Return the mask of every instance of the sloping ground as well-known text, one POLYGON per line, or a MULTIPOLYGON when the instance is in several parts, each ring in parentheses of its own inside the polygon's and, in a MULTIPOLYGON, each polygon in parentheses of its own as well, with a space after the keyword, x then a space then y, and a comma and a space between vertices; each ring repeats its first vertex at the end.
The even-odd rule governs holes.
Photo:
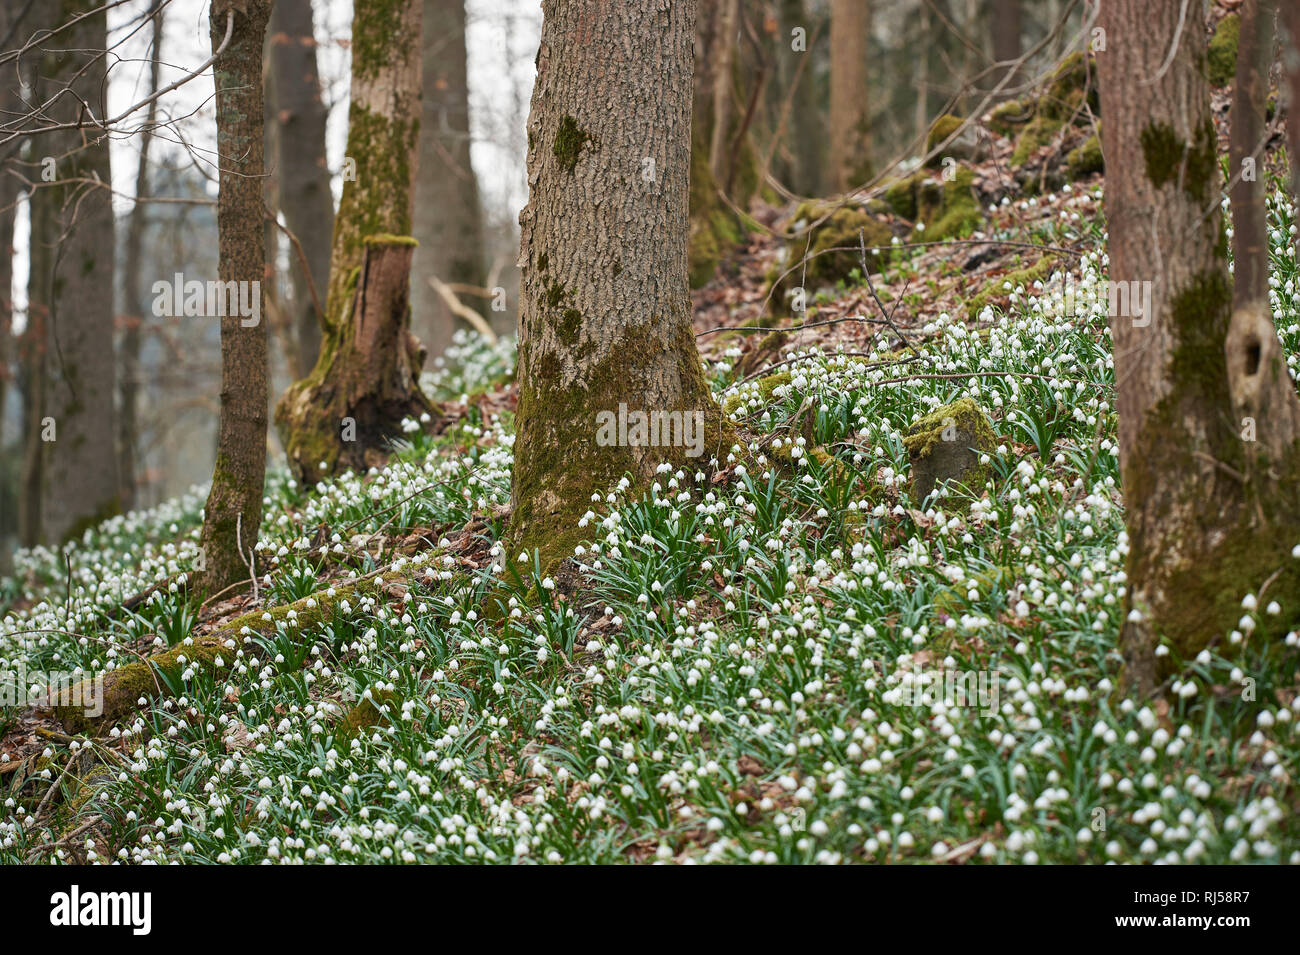
MULTIPOLYGON (((701 455, 698 472, 666 472, 642 499, 618 489, 591 502, 588 546, 538 587, 517 580, 518 559, 495 546, 507 505, 513 424, 508 351, 465 340, 436 389, 461 410, 459 425, 433 441, 412 422, 411 441, 384 471, 324 484, 308 497, 281 476, 269 486, 257 594, 226 595, 199 611, 186 601, 184 576, 195 560, 201 494, 101 525, 67 555, 26 554, 0 634, 0 667, 88 674, 121 672, 170 647, 168 665, 151 668, 130 711, 71 736, 51 711, 17 706, 0 711, 0 862, 719 861, 1298 862, 1296 634, 1284 665, 1262 671, 1249 638, 1260 615, 1294 611, 1295 594, 1243 594, 1240 630, 1192 661, 1158 704, 1114 698, 1125 548, 1095 186, 997 207, 982 236, 964 244, 883 247, 872 288, 855 276, 813 295, 805 329, 765 343, 771 332, 722 331, 700 337, 721 400, 746 431, 748 446, 701 455), (917 501, 908 429, 937 410, 939 424, 974 408, 991 443, 961 484, 917 501), (1063 250, 1036 272, 1017 273, 1042 262, 1044 244, 1063 250)), ((699 332, 761 319, 768 274, 784 243, 759 237, 697 297, 699 332)), ((1289 243, 1293 212, 1278 192, 1272 205, 1275 312, 1294 374, 1300 355, 1300 279, 1289 243)))

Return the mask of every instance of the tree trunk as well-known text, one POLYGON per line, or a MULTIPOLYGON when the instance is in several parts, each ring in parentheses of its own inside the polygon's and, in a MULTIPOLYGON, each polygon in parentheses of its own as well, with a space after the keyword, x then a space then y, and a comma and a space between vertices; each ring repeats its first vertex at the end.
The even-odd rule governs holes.
POLYGON ((719 24, 719 32, 714 42, 717 65, 712 80, 712 126, 709 150, 710 173, 716 183, 725 183, 730 159, 729 141, 734 120, 733 116, 735 60, 740 13, 740 0, 721 0, 719 24))
MULTIPOLYGON (((1292 195, 1294 203, 1300 204, 1300 118, 1300 73, 1300 4, 1285 1, 1281 6, 1280 22, 1284 26, 1288 41, 1283 47, 1284 79, 1288 94, 1288 113, 1286 122, 1290 160, 1292 195)), ((1300 235, 1295 240, 1296 247, 1300 249, 1300 235)))
MULTIPOLYGON (((422 65, 422 115, 419 136, 419 157, 415 188, 414 235, 419 243, 414 255, 411 295, 413 331, 432 356, 443 354, 460 322, 428 282, 430 275, 444 282, 482 286, 486 280, 483 226, 477 181, 471 162, 464 0, 424 0, 424 35, 422 65)), ((483 300, 474 295, 467 300, 476 304, 483 300)))
POLYGON ((786 145, 792 157, 792 173, 788 185, 793 191, 802 195, 819 195, 821 188, 822 166, 821 144, 825 134, 816 93, 816 83, 813 57, 817 54, 807 45, 813 42, 815 32, 811 17, 806 14, 804 0, 780 0, 780 34, 777 38, 777 62, 781 65, 783 93, 793 96, 788 122, 786 145), (805 47, 801 50, 794 50, 792 31, 796 28, 803 28, 805 47), (797 87, 791 92, 788 85, 797 82, 797 87))
MULTIPOLYGON (((20 193, 18 178, 0 171, 0 461, 7 460, 6 427, 9 390, 15 379, 12 363, 15 357, 12 322, 13 312, 12 286, 13 274, 15 209, 20 193)), ((12 569, 13 538, 18 529, 17 523, 20 477, 6 467, 0 477, 0 574, 9 574, 12 569)), ((9 115, 19 104, 16 78, 12 76, 0 77, 0 110, 9 115)), ((0 31, 7 35, 15 23, 16 13, 7 5, 0 5, 0 31)), ((19 143, 10 144, 8 155, 17 157, 19 143)))
MULTIPOLYGON (((1102 111, 1106 118, 1107 202, 1111 283, 1133 283, 1147 307, 1111 316, 1122 473, 1129 538, 1127 612, 1122 634, 1125 685, 1149 691, 1181 660, 1188 660, 1211 641, 1223 641, 1241 617, 1244 595, 1290 597, 1300 592, 1300 570, 1290 551, 1300 540, 1300 504, 1294 492, 1300 472, 1300 406, 1268 310, 1234 310, 1218 198, 1220 180, 1205 65, 1206 43, 1201 29, 1180 29, 1178 4, 1149 4, 1143 0, 1106 0, 1099 23, 1113 40, 1100 62, 1102 111), (1156 658, 1155 645, 1163 639, 1175 653, 1156 658)), ((1297 619, 1293 603, 1282 616, 1262 616, 1255 640, 1283 631, 1297 619)))
POLYGON ((1233 220, 1234 310, 1269 309, 1268 284, 1269 260, 1265 192, 1264 162, 1269 84, 1275 37, 1276 0, 1245 0, 1240 10, 1240 29, 1231 114, 1229 174, 1237 179, 1230 192, 1233 220))
MULTIPOLYGON (((718 134, 717 91, 721 88, 731 92, 722 67, 724 56, 721 50, 729 44, 724 7, 712 4, 701 7, 693 41, 694 61, 700 67, 693 80, 693 111, 689 185, 689 222, 688 257, 691 288, 700 287, 713 277, 720 262, 732 248, 742 241, 748 225, 721 196, 724 190, 736 208, 746 209, 757 186, 757 163, 746 136, 732 147, 736 125, 726 116, 722 117, 725 135, 718 134), (729 145, 722 149, 723 179, 715 178, 713 145, 720 139, 729 145)), ((734 46, 734 28, 730 42, 734 46)))
MULTIPOLYGON (((218 221, 219 235, 219 281, 261 284, 266 260, 263 202, 264 146, 263 44, 272 0, 215 0, 211 11, 210 36, 214 52, 223 42, 228 17, 234 16, 232 40, 214 65, 219 173, 218 221)), ((200 547, 205 564, 201 584, 212 594, 248 577, 261 522, 266 456, 267 416, 267 329, 262 322, 245 326, 246 319, 237 315, 221 318, 222 381, 217 454, 211 491, 206 502, 200 547)))
MULTIPOLYGON (((1022 54, 1021 37, 1022 31, 1021 0, 993 0, 991 11, 991 29, 994 61, 1002 63, 1018 60, 1022 54)), ((1011 75, 1010 86, 1015 84, 1018 70, 1014 69, 1007 70, 1011 75)), ((1002 78, 1002 74, 994 77, 994 87, 1002 78)))
POLYGON ((323 303, 329 276, 331 234, 335 215, 325 145, 327 110, 323 103, 317 63, 311 0, 277 0, 272 10, 270 56, 275 89, 280 165, 279 202, 288 229, 296 238, 308 270, 304 272, 298 248, 291 248, 289 257, 293 296, 293 321, 295 348, 291 363, 295 378, 307 377, 320 354, 323 303))
MULTIPOLYGON (((109 191, 86 180, 111 181, 108 139, 80 129, 51 132, 32 143, 39 170, 51 169, 52 180, 39 180, 32 199, 33 242, 30 302, 41 326, 37 354, 43 353, 41 412, 27 448, 40 459, 29 463, 29 475, 38 485, 30 489, 41 499, 29 531, 33 539, 57 544, 120 510, 115 441, 115 364, 113 357, 114 222, 109 191)), ((38 102, 68 87, 101 115, 105 115, 107 26, 105 10, 94 0, 63 0, 49 8, 53 24, 73 24, 59 35, 41 64, 36 85, 38 102)), ((75 97, 62 96, 45 113, 54 122, 75 122, 82 110, 75 97)))
MULTIPOLYGON (((129 510, 135 505, 137 488, 136 463, 138 444, 137 400, 140 373, 141 329, 145 315, 140 288, 142 249, 150 191, 149 172, 149 155, 156 114, 156 102, 146 108, 145 122, 138 136, 139 156, 135 181, 135 203, 129 216, 124 246, 123 303, 125 312, 120 355, 118 460, 123 510, 129 510)), ((154 0, 149 14, 153 19, 148 96, 159 90, 164 16, 160 0, 154 0)))
POLYGON ((704 377, 692 333, 687 261, 688 185, 691 144, 694 0, 668 0, 655 4, 609 4, 603 0, 543 0, 544 20, 528 129, 530 201, 521 214, 522 315, 518 373, 519 393, 509 556, 537 549, 544 567, 567 556, 584 533, 576 526, 593 494, 614 485, 626 472, 643 486, 659 461, 703 464, 726 451, 721 416, 704 377), (647 445, 620 442, 598 428, 622 407, 632 412, 680 413, 682 445, 687 422, 698 425, 698 448, 647 445))
POLYGON ((320 357, 310 376, 292 385, 276 407, 276 422, 294 475, 307 485, 345 470, 360 471, 383 462, 389 443, 402 435, 401 421, 435 411, 433 405, 419 389, 417 378, 425 353, 409 329, 409 307, 399 308, 388 287, 394 262, 410 262, 410 257, 383 255, 384 268, 375 268, 368 252, 416 243, 410 236, 416 140, 419 121, 422 0, 358 0, 353 24, 352 79, 347 156, 355 165, 355 176, 347 176, 334 230, 324 336, 320 357), (385 319, 391 326, 381 330, 366 329, 361 320, 377 315, 367 300, 376 295, 394 304, 385 319))
POLYGON ((830 106, 831 182, 834 188, 845 192, 870 178, 870 118, 868 103, 869 0, 831 0, 830 106))

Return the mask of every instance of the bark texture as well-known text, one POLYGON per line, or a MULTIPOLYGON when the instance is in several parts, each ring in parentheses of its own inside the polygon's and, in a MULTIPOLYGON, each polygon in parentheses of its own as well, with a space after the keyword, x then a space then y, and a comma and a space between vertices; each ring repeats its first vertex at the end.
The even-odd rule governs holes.
POLYGON ((325 144, 327 111, 323 102, 318 70, 311 0, 276 0, 271 15, 270 59, 275 91, 275 118, 278 128, 280 169, 279 207, 301 250, 291 248, 289 258, 293 297, 294 350, 292 365, 295 377, 304 378, 314 366, 320 352, 322 317, 330 264, 330 246, 334 212, 325 144))
POLYGON ((1300 505, 1294 490, 1300 471, 1300 405, 1267 309, 1233 312, 1226 243, 1217 203, 1221 185, 1206 75, 1206 41, 1201 29, 1179 29, 1179 6, 1132 0, 1105 0, 1099 22, 1111 38, 1142 37, 1141 43, 1113 40, 1105 56, 1099 57, 1105 140, 1111 282, 1151 282, 1150 319, 1111 315, 1122 471, 1129 538, 1127 613, 1122 635, 1126 685, 1149 691, 1177 658, 1188 659, 1210 642, 1223 642, 1242 614, 1241 601, 1248 592, 1289 603, 1279 617, 1263 617, 1252 639, 1262 639, 1296 620, 1300 575, 1290 549, 1300 542, 1300 505), (1156 658, 1153 650, 1162 638, 1177 654, 1156 658))
MULTIPOLYGON (((414 255, 411 295, 413 331, 432 357, 444 353, 459 322, 446 303, 427 282, 430 275, 446 283, 482 286, 486 280, 483 226, 477 181, 471 162, 464 0, 424 0, 424 35, 422 65, 423 100, 419 138, 419 157, 415 188, 414 235, 419 243, 414 255)), ((475 303, 484 301, 476 296, 467 296, 464 301, 475 303)))
POLYGON ((870 118, 868 103, 869 0, 831 0, 830 72, 830 179, 834 188, 843 191, 861 184, 870 175, 870 118))
POLYGON ((521 214, 522 315, 518 373, 519 397, 512 494, 511 559, 536 547, 545 566, 568 555, 584 533, 576 525, 592 498, 628 472, 638 484, 647 482, 657 461, 694 461, 702 468, 723 442, 720 413, 706 384, 692 334, 687 262, 688 197, 691 138, 694 0, 665 0, 649 4, 613 4, 605 0, 543 0, 544 20, 528 128, 530 201, 521 214), (630 410, 699 413, 704 421, 704 454, 689 460, 681 448, 602 446, 597 437, 597 414, 618 411, 621 402, 630 410))
MULTIPOLYGON (((276 407, 276 423, 295 477, 308 485, 345 470, 359 471, 382 462, 391 441, 401 436, 401 421, 436 410, 419 388, 417 378, 425 353, 410 331, 409 293, 392 294, 393 268, 404 262, 409 271, 410 255, 383 255, 380 269, 370 252, 416 244, 411 236, 412 198, 420 104, 422 0, 359 0, 353 22, 352 79, 347 157, 355 166, 355 179, 346 178, 334 229, 324 333, 320 356, 310 376, 292 385, 276 407), (367 329, 370 319, 388 322, 385 329, 367 329), (390 308, 375 310, 371 298, 388 301, 390 308)), ((400 284, 409 284, 409 272, 400 284)))
MULTIPOLYGON (((124 246, 123 291, 124 312, 120 351, 118 458, 123 510, 128 510, 134 506, 136 499, 136 463, 138 439, 138 397, 140 373, 141 336, 144 314, 140 285, 142 266, 142 249, 150 191, 149 158, 158 104, 152 103, 146 108, 145 121, 137 139, 139 154, 135 182, 135 203, 129 216, 124 246)), ((160 0, 154 0, 151 6, 152 28, 148 95, 152 95, 160 86, 161 53, 164 19, 160 0)))
MULTIPOLYGON (((1288 104, 1287 129, 1293 201, 1300 204, 1300 121, 1295 120, 1300 114, 1300 4, 1284 1, 1280 6, 1279 24, 1284 28, 1287 41, 1283 48, 1284 84, 1288 93, 1288 104)), ((1300 236, 1296 241, 1300 248, 1300 236)))
POLYGON ((1245 0, 1239 12, 1240 28, 1231 113, 1229 173, 1237 179, 1230 191, 1233 220, 1234 310, 1268 309, 1268 245, 1265 194, 1264 157, 1266 141, 1265 131, 1270 69, 1272 64, 1275 35, 1276 0, 1245 0))
MULTIPOLYGON (((34 523, 27 527, 29 540, 58 543, 120 510, 117 468, 113 344, 114 224, 109 191, 86 180, 111 181, 108 140, 88 129, 53 132, 33 141, 33 159, 53 158, 54 180, 38 182, 32 201, 33 240, 30 300, 41 337, 31 342, 42 362, 43 398, 28 451, 40 459, 29 463, 34 523), (52 417, 54 440, 42 440, 42 422, 52 417)), ((63 0, 47 9, 51 23, 73 23, 47 44, 36 84, 36 97, 43 101, 65 87, 92 105, 97 115, 105 115, 107 15, 95 0, 63 0)), ((77 99, 64 95, 45 114, 55 122, 75 121, 81 111, 77 99)))
MULTIPOLYGON (((271 6, 270 0, 220 0, 212 5, 210 28, 212 48, 217 51, 225 35, 227 16, 234 15, 234 31, 230 43, 214 65, 219 173, 218 219, 219 237, 219 279, 223 282, 262 282, 266 258, 263 204, 264 147, 263 44, 271 6)), ((250 575, 249 564, 261 524, 267 438, 267 331, 265 321, 248 327, 239 316, 221 318, 222 375, 218 443, 212 486, 205 506, 200 545, 205 563, 201 585, 214 593, 250 575)))

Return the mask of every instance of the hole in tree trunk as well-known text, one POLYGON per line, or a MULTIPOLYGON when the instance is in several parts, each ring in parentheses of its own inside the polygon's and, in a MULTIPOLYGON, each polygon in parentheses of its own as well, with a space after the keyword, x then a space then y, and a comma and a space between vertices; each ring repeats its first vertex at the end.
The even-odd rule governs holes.
POLYGON ((1261 357, 1261 344, 1258 338, 1252 336, 1246 343, 1246 371, 1247 375, 1252 376, 1256 374, 1259 368, 1261 357))

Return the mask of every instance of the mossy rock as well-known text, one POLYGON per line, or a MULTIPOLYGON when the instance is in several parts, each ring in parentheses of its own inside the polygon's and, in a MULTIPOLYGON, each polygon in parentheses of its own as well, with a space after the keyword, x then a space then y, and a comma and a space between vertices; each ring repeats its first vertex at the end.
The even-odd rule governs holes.
POLYGON ((1095 70, 1090 61, 1079 51, 1065 58, 1053 73, 1047 87, 1036 99, 1020 101, 1017 105, 1020 114, 1032 110, 1032 116, 1019 133, 1009 165, 1014 168, 1025 164, 1038 150, 1052 142, 1061 129, 1068 123, 1080 124, 1088 119, 1088 110, 1083 109, 1086 98, 1088 109, 1096 115, 1100 110, 1095 70))
POLYGON ((366 731, 389 721, 396 711, 397 697, 394 692, 385 690, 369 690, 362 698, 346 715, 341 721, 335 733, 336 740, 340 742, 349 742, 366 731))
POLYGON ((934 150, 942 146, 942 152, 930 157, 927 161, 927 166, 934 169, 943 165, 945 159, 968 161, 977 161, 985 157, 986 151, 981 143, 979 130, 972 124, 961 128, 965 122, 962 118, 951 114, 945 114, 937 119, 931 127, 927 135, 925 150, 927 156, 934 150), (948 142, 955 132, 957 136, 948 142))
POLYGON ((934 410, 920 419, 909 428, 904 438, 912 471, 913 497, 918 503, 924 501, 939 485, 951 481, 960 482, 978 494, 987 478, 987 468, 978 462, 981 455, 996 450, 996 438, 983 412, 973 399, 964 398, 934 410))
MULTIPOLYGON (((773 391, 778 387, 789 384, 792 379, 791 373, 787 371, 779 371, 761 378, 754 383, 759 393, 758 397, 765 404, 770 403, 773 391)), ((747 390, 734 392, 726 396, 722 403, 723 413, 728 416, 736 412, 751 396, 747 390)))
POLYGON ((791 292, 802 283, 810 297, 814 290, 834 286, 838 283, 849 279, 854 270, 862 267, 860 243, 865 240, 867 268, 876 271, 880 269, 880 256, 873 249, 889 248, 893 235, 890 227, 861 208, 850 206, 836 208, 832 205, 814 202, 800 204, 794 215, 794 222, 807 226, 826 218, 812 229, 811 242, 805 237, 796 238, 788 246, 786 264, 773 276, 776 286, 770 300, 770 308, 783 309, 791 292), (806 270, 798 264, 804 257, 805 246, 807 250, 806 270), (793 266, 793 270, 781 280, 776 277, 793 266))
POLYGON ((1012 137, 1027 123, 1032 119, 1035 112, 1033 98, 1025 100, 1016 99, 1005 102, 997 106, 989 115, 986 121, 986 125, 995 132, 1007 137, 1012 137))
POLYGON ((1067 165, 1072 179, 1077 180, 1089 175, 1104 172, 1104 159, 1098 134, 1093 134, 1084 143, 1067 153, 1067 165))
POLYGON ((885 186, 884 199, 892 212, 902 218, 912 221, 917 219, 917 193, 921 183, 928 178, 924 171, 918 171, 909 176, 888 181, 885 186))
POLYGON ((974 193, 975 174, 967 167, 957 167, 951 179, 937 182, 932 180, 923 182, 917 193, 917 219, 924 224, 924 229, 918 228, 913 234, 914 240, 935 241, 963 237, 983 225, 984 219, 983 211, 974 193))
POLYGON ((1240 17, 1236 12, 1226 15, 1218 24, 1209 43, 1207 59, 1207 75, 1211 84, 1216 87, 1222 87, 1232 82, 1235 75, 1237 55, 1240 32, 1240 17))
MULTIPOLYGON (((928 132, 925 144, 925 153, 928 155, 947 140, 963 123, 962 118, 951 114, 944 114, 935 120, 928 132)), ((936 155, 927 160, 927 165, 933 168, 939 166, 942 156, 936 155)), ((954 148, 958 146, 958 141, 954 140, 948 147, 949 155, 954 148)))

